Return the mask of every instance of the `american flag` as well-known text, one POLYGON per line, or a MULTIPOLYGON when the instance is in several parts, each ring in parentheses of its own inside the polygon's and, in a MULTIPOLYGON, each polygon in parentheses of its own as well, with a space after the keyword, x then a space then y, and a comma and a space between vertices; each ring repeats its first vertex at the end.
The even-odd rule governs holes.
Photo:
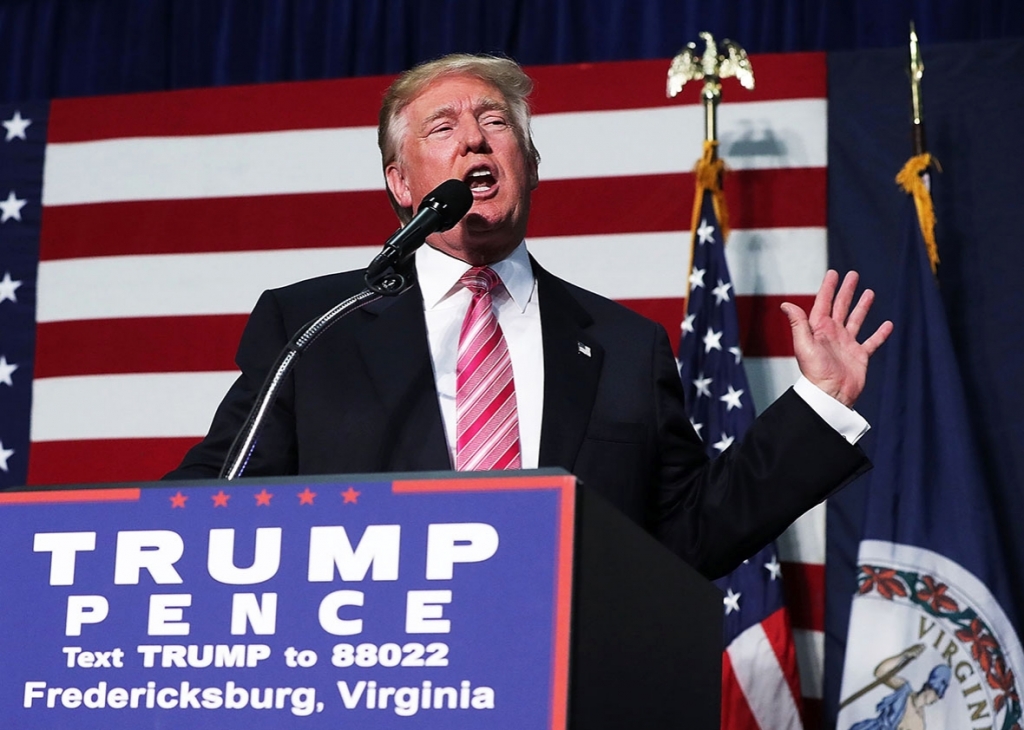
MULTIPOLYGON (((744 368, 734 290, 725 255, 726 238, 711 190, 697 190, 701 204, 692 239, 692 262, 688 279, 689 293, 679 348, 679 368, 684 387, 690 421, 703 440, 709 457, 716 458, 741 439, 755 417, 751 391, 744 368)), ((782 590, 782 572, 774 542, 715 583, 723 591, 724 629, 722 730, 757 730, 761 728, 802 728, 799 678, 793 636, 782 590)))
MULTIPOLYGON (((26 201, 0 225, 0 392, 1 485, 153 480, 172 468, 207 429, 215 407, 235 376, 234 349, 248 313, 263 289, 323 273, 365 267, 397 225, 385 195, 375 139, 376 113, 389 77, 364 78, 74 99, 0 107, 0 121, 31 120, 21 137, 0 126, 0 200, 26 201)), ((668 59, 528 68, 536 82, 534 135, 543 158, 528 234, 531 251, 551 272, 621 302, 679 332, 689 256, 686 244, 693 183, 691 151, 700 147, 704 117, 696 91, 689 100, 664 98, 668 59)), ((752 56, 758 70, 758 89, 735 94, 719 113, 720 151, 730 169, 727 200, 734 213, 728 255, 746 366, 755 403, 763 408, 797 379, 787 324, 777 308, 783 298, 808 307, 826 266, 826 70, 824 53, 752 56)), ((779 545, 784 572, 804 599, 792 605, 798 651, 811 669, 802 669, 805 699, 820 699, 823 637, 824 509, 804 517, 779 545)))

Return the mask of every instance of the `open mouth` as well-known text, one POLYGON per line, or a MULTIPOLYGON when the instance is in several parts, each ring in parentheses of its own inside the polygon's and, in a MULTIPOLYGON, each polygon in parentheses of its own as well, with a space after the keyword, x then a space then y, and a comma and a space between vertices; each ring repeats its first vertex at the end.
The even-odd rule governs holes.
POLYGON ((496 179, 490 168, 484 167, 474 169, 467 174, 464 180, 474 194, 488 192, 496 183, 496 179))

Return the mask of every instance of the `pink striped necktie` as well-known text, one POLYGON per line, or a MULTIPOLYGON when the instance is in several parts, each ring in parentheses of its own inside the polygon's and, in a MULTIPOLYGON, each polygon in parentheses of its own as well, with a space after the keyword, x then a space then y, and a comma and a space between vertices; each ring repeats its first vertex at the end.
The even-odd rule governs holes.
POLYGON ((456 376, 456 469, 461 471, 511 469, 521 468, 518 416, 511 361, 504 336, 492 308, 491 289, 501 284, 498 275, 489 267, 470 268, 459 280, 472 294, 472 299, 460 332, 456 376))

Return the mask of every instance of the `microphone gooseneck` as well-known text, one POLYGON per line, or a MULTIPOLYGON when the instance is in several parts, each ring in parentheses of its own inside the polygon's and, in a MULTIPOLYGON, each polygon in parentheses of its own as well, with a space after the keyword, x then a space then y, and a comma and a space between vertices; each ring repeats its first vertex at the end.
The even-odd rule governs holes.
POLYGON ((245 422, 232 443, 220 472, 220 478, 230 480, 241 477, 255 449, 265 420, 284 380, 305 350, 331 326, 349 313, 385 296, 397 296, 407 289, 408 279, 399 270, 431 233, 450 229, 467 213, 473 202, 472 194, 466 184, 453 178, 443 183, 424 198, 417 213, 409 223, 397 231, 385 244, 384 248, 367 268, 365 276, 366 288, 302 327, 282 350, 268 373, 245 422))

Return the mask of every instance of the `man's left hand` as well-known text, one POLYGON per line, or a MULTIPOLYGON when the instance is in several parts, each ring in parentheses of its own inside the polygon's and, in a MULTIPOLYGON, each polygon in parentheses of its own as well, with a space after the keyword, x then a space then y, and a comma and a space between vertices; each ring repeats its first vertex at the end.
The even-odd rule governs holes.
POLYGON ((836 294, 839 277, 837 271, 829 270, 825 276, 809 315, 798 306, 788 302, 780 305, 792 328, 795 355, 801 372, 807 379, 823 391, 851 408, 864 388, 869 358, 885 341, 893 330, 892 321, 886 321, 862 343, 858 343, 857 336, 874 299, 873 290, 865 290, 854 308, 850 310, 859 277, 856 271, 849 272, 836 294))

